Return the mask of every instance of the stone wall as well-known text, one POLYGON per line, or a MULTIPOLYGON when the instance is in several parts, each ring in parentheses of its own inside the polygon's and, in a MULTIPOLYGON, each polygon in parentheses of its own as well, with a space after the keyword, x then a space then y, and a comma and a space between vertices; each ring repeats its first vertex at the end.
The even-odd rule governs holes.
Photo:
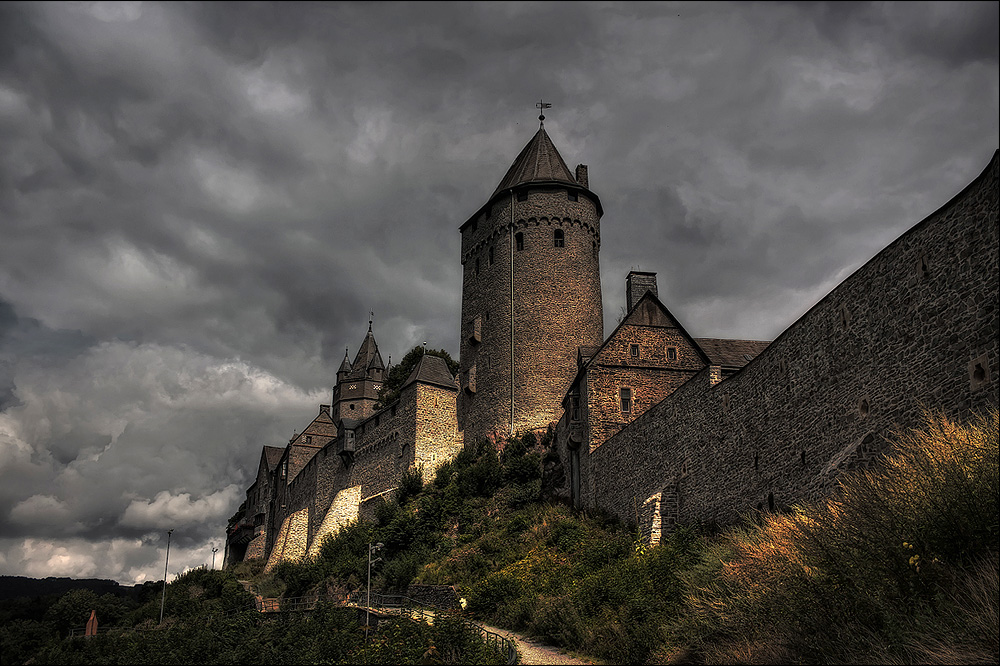
POLYGON ((662 520, 732 523, 744 512, 781 509, 799 501, 819 498, 834 488, 839 473, 877 457, 893 432, 921 426, 923 410, 930 407, 958 419, 998 403, 1000 313, 997 153, 985 172, 953 200, 888 246, 820 301, 739 372, 718 382, 718 368, 711 365, 591 453, 584 469, 590 480, 586 505, 602 507, 631 522, 656 513, 646 500, 659 501, 662 520))
POLYGON ((455 456, 461 451, 463 444, 462 432, 458 430, 456 416, 456 392, 439 386, 424 384, 416 384, 417 395, 416 399, 415 440, 416 444, 412 456, 407 456, 407 464, 421 467, 423 471, 423 480, 426 484, 433 479, 438 467, 455 456))
MULTIPOLYGON (((323 439, 318 438, 321 428, 310 426, 289 445, 285 454, 304 448, 304 436, 312 436, 310 442, 325 441, 325 445, 310 456, 290 482, 277 484, 271 530, 272 536, 261 549, 268 554, 268 568, 278 561, 317 553, 323 538, 360 517, 371 518, 378 504, 391 498, 403 472, 420 463, 424 466, 425 480, 430 480, 438 465, 453 457, 461 448, 461 435, 456 426, 456 390, 417 382, 403 389, 397 401, 356 425, 354 458, 349 465, 338 453, 336 432, 326 428, 323 439)), ((280 478, 280 464, 275 478, 280 478)))
POLYGON ((543 428, 559 418, 559 403, 576 371, 576 352, 580 345, 599 345, 603 339, 603 318, 599 263, 600 232, 597 205, 583 192, 572 202, 565 187, 524 186, 528 199, 518 202, 515 196, 500 196, 476 223, 462 227, 463 294, 460 347, 461 387, 458 410, 459 426, 468 442, 509 432, 512 418, 516 432, 543 428), (557 246, 555 232, 562 233, 561 245, 557 246), (511 415, 511 386, 515 403, 511 415))

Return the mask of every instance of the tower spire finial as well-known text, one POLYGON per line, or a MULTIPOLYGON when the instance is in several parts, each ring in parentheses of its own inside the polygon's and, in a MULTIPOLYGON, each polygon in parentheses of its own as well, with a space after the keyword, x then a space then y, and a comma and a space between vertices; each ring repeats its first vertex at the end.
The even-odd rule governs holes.
POLYGON ((536 108, 540 109, 540 114, 538 118, 540 122, 540 129, 544 127, 544 122, 545 118, 544 113, 544 109, 551 108, 552 104, 550 103, 546 103, 541 100, 535 104, 536 108))
POLYGON ((372 326, 374 315, 373 311, 368 312, 370 316, 369 323, 369 332, 373 331, 372 330, 372 326))

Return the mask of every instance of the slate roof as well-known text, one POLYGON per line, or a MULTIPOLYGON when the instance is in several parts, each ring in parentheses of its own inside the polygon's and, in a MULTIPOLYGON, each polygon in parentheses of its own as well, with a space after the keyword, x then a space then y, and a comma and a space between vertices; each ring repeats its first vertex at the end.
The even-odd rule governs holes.
POLYGON ((450 373, 446 362, 443 358, 425 353, 421 357, 418 363, 402 386, 404 388, 414 382, 418 382, 436 385, 457 390, 454 377, 450 373))
POLYGON ((535 135, 521 151, 492 195, 517 185, 533 182, 545 182, 558 181, 578 185, 574 175, 570 171, 560 154, 543 128, 539 128, 535 135))
POLYGON ((348 357, 348 352, 345 348, 345 356, 337 372, 347 372, 349 373, 352 369, 352 367, 348 357))
POLYGON ((279 447, 264 446, 264 456, 268 472, 273 471, 280 460, 285 448, 279 447))
POLYGON ((771 343, 767 341, 740 340, 704 338, 696 338, 696 342, 708 356, 713 365, 735 368, 741 368, 763 351, 771 343))
POLYGON ((364 340, 352 365, 351 378, 365 378, 368 368, 373 367, 384 369, 384 362, 383 364, 371 327, 369 323, 369 328, 364 340))

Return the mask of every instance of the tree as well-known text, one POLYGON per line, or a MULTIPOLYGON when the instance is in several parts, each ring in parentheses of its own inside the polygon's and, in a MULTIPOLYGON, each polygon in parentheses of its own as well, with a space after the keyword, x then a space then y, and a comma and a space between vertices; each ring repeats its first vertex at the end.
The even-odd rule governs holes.
POLYGON ((374 406, 376 410, 384 408, 398 399, 401 388, 424 354, 437 356, 445 360, 452 375, 458 374, 459 368, 459 363, 453 360, 447 351, 440 349, 436 350, 427 349, 419 345, 411 349, 403 358, 401 362, 390 367, 388 371, 379 394, 379 398, 374 406))

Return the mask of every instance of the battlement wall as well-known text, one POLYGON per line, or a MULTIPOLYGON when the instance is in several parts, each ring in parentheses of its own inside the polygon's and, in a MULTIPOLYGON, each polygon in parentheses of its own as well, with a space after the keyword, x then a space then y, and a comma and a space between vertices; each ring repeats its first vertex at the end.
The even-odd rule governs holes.
MULTIPOLYGON (((959 419, 997 403, 1000 359, 998 196, 997 152, 986 170, 954 199, 885 248, 807 312, 738 373, 718 382, 718 368, 708 367, 593 451, 581 467, 584 505, 607 509, 628 522, 661 520, 666 530, 675 521, 734 523, 744 511, 779 510, 799 501, 819 498, 834 488, 838 475, 879 455, 892 432, 921 426, 925 406, 959 419)), ((659 526, 642 526, 652 535, 659 526)))

